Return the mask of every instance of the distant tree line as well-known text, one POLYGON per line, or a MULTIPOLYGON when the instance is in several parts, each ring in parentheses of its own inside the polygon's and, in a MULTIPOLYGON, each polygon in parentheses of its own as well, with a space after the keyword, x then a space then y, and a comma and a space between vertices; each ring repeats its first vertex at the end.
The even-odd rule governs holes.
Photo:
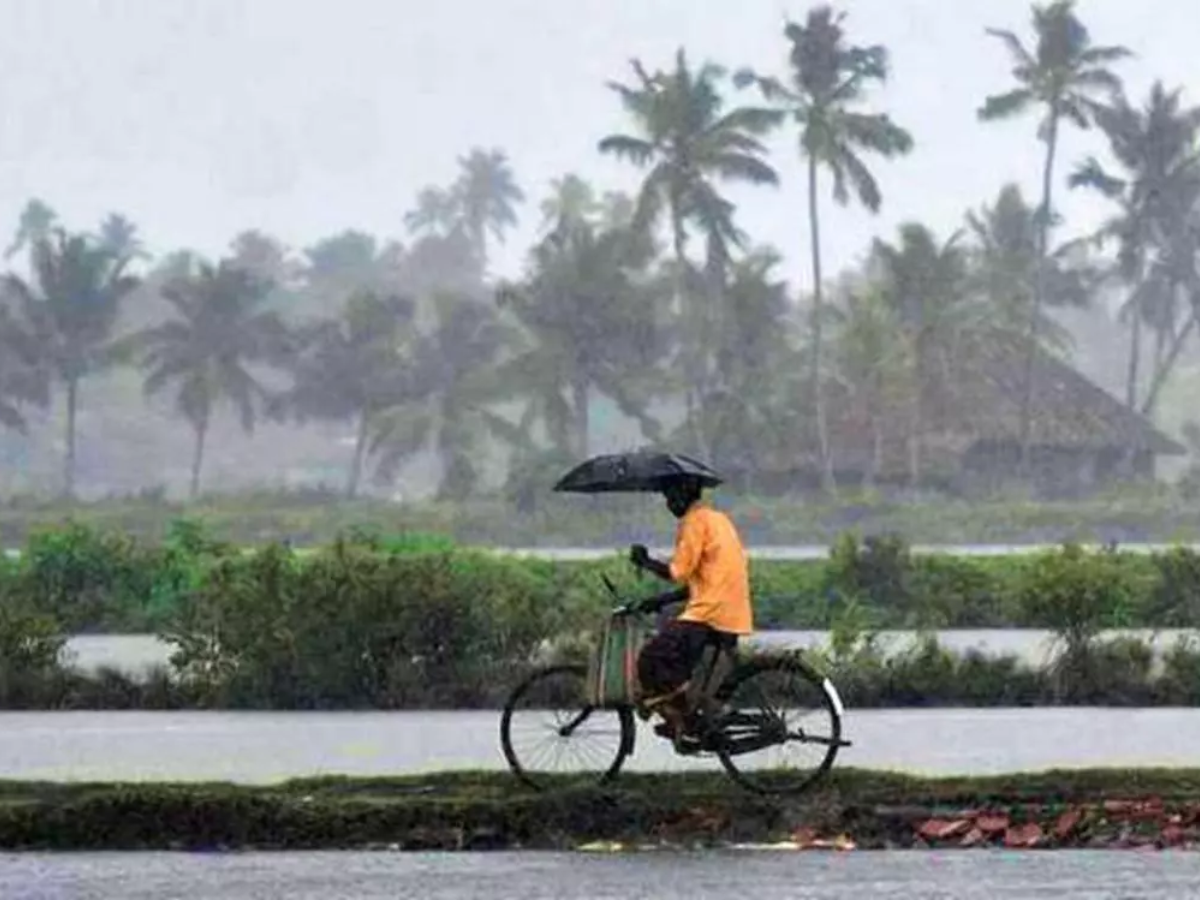
POLYGON ((1033 6, 1029 36, 987 28, 1013 62, 1011 86, 980 101, 984 123, 1035 112, 1045 157, 1040 198, 1032 202, 1010 183, 947 237, 911 221, 889 240, 875 239, 863 269, 830 281, 822 275, 820 212, 825 195, 878 212, 884 195, 868 163, 912 153, 916 141, 902 125, 869 106, 870 95, 890 74, 888 49, 852 40, 845 15, 823 5, 783 28, 784 67, 779 76, 692 62, 682 48, 664 69, 633 62, 631 79, 608 85, 626 113, 628 128, 598 140, 598 152, 626 160, 645 174, 636 196, 599 191, 575 173, 556 178, 540 203, 541 231, 519 282, 499 284, 487 275, 489 252, 515 225, 526 198, 503 151, 475 149, 462 158, 453 184, 422 189, 406 216, 407 244, 345 230, 295 254, 267 234, 244 231, 215 262, 185 251, 152 260, 132 222, 113 214, 94 233, 71 231, 42 200, 29 200, 5 256, 28 259, 27 273, 6 275, 0 321, 0 423, 22 429, 28 409, 57 401, 66 408, 62 490, 73 494, 80 385, 107 366, 135 366, 144 374, 146 395, 168 394, 195 437, 190 491, 199 491, 212 418, 221 406, 233 409, 248 432, 262 419, 344 422, 356 435, 345 490, 353 497, 367 476, 386 481, 420 451, 433 451, 441 463, 439 497, 463 500, 479 488, 481 449, 505 447, 514 495, 556 463, 578 458, 592 447, 592 402, 602 394, 639 424, 644 438, 765 469, 811 447, 827 490, 836 489, 827 423, 829 402, 857 404, 869 419, 897 407, 909 409, 912 434, 920 438, 927 385, 970 365, 972 344, 1006 334, 1026 346, 1021 427, 1026 455, 1039 351, 1070 352, 1052 309, 1090 304, 1102 290, 1122 290, 1130 347, 1125 403, 1151 416, 1200 312, 1200 112, 1159 82, 1140 104, 1127 98, 1115 69, 1130 51, 1095 43, 1069 0, 1033 6), (802 303, 776 273, 780 253, 745 234, 723 189, 735 182, 774 188, 782 179, 763 142, 777 128, 793 131, 808 192, 811 280, 802 303), (1097 190, 1112 203, 1112 216, 1094 236, 1057 243, 1056 189, 1064 180, 1058 140, 1064 128, 1095 128, 1107 136, 1110 160, 1080 160, 1064 177, 1068 188, 1097 190), (676 401, 683 415, 663 414, 676 401))

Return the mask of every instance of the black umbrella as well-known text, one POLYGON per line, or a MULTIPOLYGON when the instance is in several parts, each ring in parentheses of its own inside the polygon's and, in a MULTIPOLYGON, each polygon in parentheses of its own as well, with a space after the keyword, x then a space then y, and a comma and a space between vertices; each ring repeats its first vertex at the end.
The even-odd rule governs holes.
POLYGON ((582 493, 619 492, 660 492, 666 483, 682 476, 696 477, 704 487, 714 487, 722 483, 722 477, 707 465, 682 454, 641 451, 596 456, 580 464, 564 475, 554 487, 554 491, 582 493))

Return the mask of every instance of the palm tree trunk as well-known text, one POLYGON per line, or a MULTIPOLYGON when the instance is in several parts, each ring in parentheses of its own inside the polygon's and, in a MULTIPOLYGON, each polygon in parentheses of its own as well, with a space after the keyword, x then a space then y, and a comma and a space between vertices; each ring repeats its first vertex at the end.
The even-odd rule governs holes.
MULTIPOLYGON (((708 449, 702 429, 699 424, 698 379, 697 363, 698 353, 695 344, 690 341, 686 328, 683 328, 684 346, 683 352, 686 380, 685 403, 687 426, 696 449, 703 460, 708 458, 708 449)), ((672 217, 673 245, 677 268, 675 279, 675 290, 676 314, 680 322, 687 323, 687 313, 685 309, 686 279, 688 265, 685 248, 685 236, 682 219, 676 200, 671 201, 672 217)))
POLYGON ((1141 318, 1140 311, 1135 307, 1132 311, 1133 320, 1131 328, 1130 351, 1127 375, 1126 398, 1127 406, 1131 409, 1136 409, 1138 375, 1141 344, 1141 318))
POLYGON ((882 465, 883 437, 882 431, 883 399, 883 390, 882 379, 877 372, 872 379, 873 383, 871 401, 868 407, 869 425, 871 436, 871 453, 862 482, 863 490, 871 490, 875 488, 882 465))
POLYGON ((1173 322, 1167 327, 1160 326, 1155 329, 1154 371, 1159 371, 1162 366, 1167 346, 1168 336, 1173 336, 1174 323, 1173 322))
POLYGON ((910 485, 915 491, 920 485, 924 430, 923 416, 924 412, 923 395, 926 378, 924 361, 926 352, 925 342, 919 335, 914 350, 914 385, 910 425, 909 450, 909 470, 910 485))
POLYGON ((201 473, 205 449, 206 437, 209 423, 207 413, 194 425, 195 440, 191 472, 189 495, 193 501, 198 496, 199 490, 201 473))
POLYGON ((363 409, 360 413, 354 453, 345 491, 346 499, 352 499, 356 497, 365 458, 366 447, 369 431, 370 417, 367 410, 363 409))
POLYGON ((63 482, 64 496, 68 498, 74 498, 76 457, 76 420, 78 393, 78 377, 72 377, 67 380, 66 409, 66 445, 64 461, 63 482))
POLYGON ((822 375, 823 303, 819 215, 817 189, 817 158, 810 154, 808 177, 812 269, 813 273, 813 300, 812 323, 813 345, 810 385, 817 435, 819 459, 821 469, 822 487, 827 493, 836 494, 837 487, 833 471, 828 439, 822 375))
POLYGON ((584 459, 588 457, 590 440, 590 427, 588 385, 584 380, 578 379, 572 386, 572 393, 573 403, 576 419, 576 438, 579 458, 584 459))
POLYGON ((1148 417, 1153 414, 1160 392, 1177 361, 1179 355, 1188 338, 1197 326, 1197 317, 1194 310, 1185 325, 1178 334, 1173 337, 1170 347, 1161 363, 1156 369, 1145 401, 1141 410, 1142 414, 1148 417))
POLYGON ((1043 176, 1041 209, 1040 214, 1035 282, 1028 324, 1028 342, 1020 416, 1020 452, 1019 471, 1022 476, 1027 475, 1029 470, 1032 429, 1032 403, 1035 392, 1037 344, 1040 314, 1044 300, 1047 252, 1052 208, 1053 176, 1058 138, 1059 115, 1056 106, 1051 111, 1043 176))

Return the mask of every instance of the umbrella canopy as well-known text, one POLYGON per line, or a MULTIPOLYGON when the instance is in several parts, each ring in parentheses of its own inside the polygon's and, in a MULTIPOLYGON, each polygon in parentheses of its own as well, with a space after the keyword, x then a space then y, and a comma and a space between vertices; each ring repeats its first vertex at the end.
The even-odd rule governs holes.
POLYGON ((660 492, 666 483, 682 476, 696 477, 704 487, 714 487, 723 481, 720 475, 710 467, 690 457, 681 454, 641 451, 628 453, 596 456, 580 464, 564 475, 554 487, 554 491, 582 493, 619 492, 660 492))

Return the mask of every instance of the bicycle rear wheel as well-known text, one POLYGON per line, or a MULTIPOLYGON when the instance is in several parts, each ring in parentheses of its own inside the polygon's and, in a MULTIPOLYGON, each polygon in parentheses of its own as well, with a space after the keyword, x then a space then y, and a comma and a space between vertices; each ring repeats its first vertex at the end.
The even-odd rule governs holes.
POLYGON ((812 787, 830 768, 843 742, 841 738, 842 703, 833 685, 798 658, 786 657, 742 663, 719 694, 724 708, 719 722, 722 734, 717 749, 719 759, 730 776, 744 787, 759 794, 798 794, 812 787))
POLYGON ((586 702, 586 667, 579 665, 559 665, 537 671, 514 689, 503 710, 500 726, 501 746, 510 769, 525 784, 540 790, 549 786, 549 776, 568 774, 587 774, 603 784, 618 773, 632 745, 635 725, 630 708, 608 709, 594 708, 586 702))

